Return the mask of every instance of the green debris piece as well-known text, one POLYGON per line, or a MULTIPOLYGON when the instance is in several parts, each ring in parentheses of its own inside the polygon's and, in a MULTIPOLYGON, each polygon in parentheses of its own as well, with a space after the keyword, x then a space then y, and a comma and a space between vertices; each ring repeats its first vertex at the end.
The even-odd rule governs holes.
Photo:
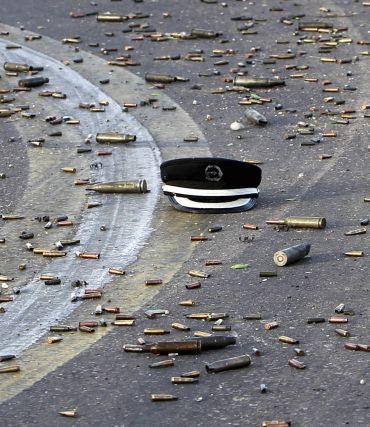
POLYGON ((232 265, 231 268, 234 269, 245 269, 250 268, 250 265, 248 264, 234 264, 236 265, 232 265))

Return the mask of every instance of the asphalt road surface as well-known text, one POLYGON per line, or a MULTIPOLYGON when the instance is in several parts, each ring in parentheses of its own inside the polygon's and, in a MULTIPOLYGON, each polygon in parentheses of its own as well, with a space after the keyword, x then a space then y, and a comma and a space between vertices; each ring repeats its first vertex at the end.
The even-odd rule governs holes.
POLYGON ((19 364, 20 372, 0 373, 0 424, 6 426, 171 426, 261 426, 264 421, 280 420, 295 426, 369 426, 369 351, 345 349, 345 343, 369 345, 369 305, 368 258, 370 250, 367 234, 344 235, 369 217, 368 139, 370 102, 369 74, 370 26, 370 3, 361 0, 251 2, 234 0, 210 2, 197 0, 120 1, 32 0, 21 2, 2 0, 0 6, 0 59, 28 60, 45 68, 41 74, 51 82, 30 92, 12 92, 19 78, 0 71, 2 96, 15 97, 0 109, 30 104, 30 109, 1 118, 0 151, 0 214, 19 214, 25 219, 0 223, 0 275, 16 278, 1 285, 1 297, 20 291, 11 302, 1 303, 0 355, 13 352, 18 358, 0 364, 0 369, 19 364), (160 191, 158 168, 162 159, 210 155, 260 163, 263 172, 258 206, 247 213, 220 215, 194 215, 174 211, 160 191), (168 357, 123 351, 123 344, 185 339, 200 333, 211 333, 215 322, 184 317, 191 313, 227 313, 222 324, 230 326, 236 345, 195 355, 173 356, 174 366, 154 369, 148 365, 168 357), (74 180, 132 179, 147 178, 152 191, 148 195, 90 197, 74 180), (80 238, 79 250, 102 253, 99 260, 76 260, 74 247, 68 249, 66 258, 48 261, 28 250, 18 236, 24 230, 34 232, 33 246, 51 248, 56 240, 80 238), (286 86, 240 92, 233 90, 232 78, 243 72, 253 77, 285 78, 286 86), (138 141, 126 147, 85 144, 88 135, 110 130, 138 133, 138 141), (296 229, 266 225, 266 220, 291 216, 326 217, 327 227, 321 230, 296 229), (303 242, 311 243, 310 257, 288 267, 275 267, 272 256, 277 250, 303 242), (62 342, 48 345, 49 326, 57 324, 76 326, 82 321, 100 321, 103 317, 108 323, 89 335, 80 331, 64 333, 62 342), (246 368, 214 374, 206 373, 205 363, 249 353, 253 362, 246 368), (70 293, 84 291, 70 286, 77 280, 87 280, 89 289, 103 288, 102 299, 71 303, 70 293), (128 327, 111 325, 115 315, 107 312, 99 316, 94 314, 96 305, 119 307, 122 314, 135 314, 135 325, 128 327), (160 88, 144 82, 146 71, 189 78, 160 88), (52 218, 66 214, 74 225, 48 229, 34 217, 48 215, 52 218), (268 125, 260 128, 242 120, 245 109, 253 107, 268 118, 268 125), (197 369, 201 372, 196 384, 171 385, 171 378, 197 369), (211 39, 178 37, 178 33, 189 33, 194 27, 221 33, 211 39), (187 274, 191 269, 211 273, 198 289, 188 290, 185 285, 197 281, 187 274), (97 23, 95 12, 131 16, 123 22, 97 23), (44 121, 48 115, 69 116, 80 123, 52 126, 44 121), (62 277, 62 284, 49 290, 39 278, 42 273, 62 277), (315 31, 297 30, 301 22, 331 23, 333 27, 315 31), (98 105, 102 100, 106 110, 95 113, 77 108, 80 102, 98 105), (174 394, 177 401, 152 402, 152 393, 174 394), (132 55, 124 68, 106 63, 122 55, 132 55), (65 92, 67 99, 39 97, 43 90, 65 92), (143 335, 146 328, 162 328, 171 334, 160 336, 143 335), (150 308, 169 311, 150 320, 144 313, 150 308), (126 270, 125 276, 108 276, 109 266, 126 270), (209 240, 193 244, 189 237, 203 233, 209 240), (279 342, 279 336, 289 336, 300 342, 292 345, 279 342), (287 363, 292 358, 304 363, 306 369, 296 369, 287 363), (144 285, 146 279, 162 279, 164 284, 152 287, 144 285), (187 325, 191 331, 180 331, 171 327, 175 321, 187 325), (232 132, 229 124, 240 120, 245 128, 232 132), (243 320, 248 313, 261 313, 262 320, 243 320), (335 316, 348 320, 345 324, 331 324, 328 319, 335 316), (76 147, 92 147, 92 152, 77 156, 76 147), (310 317, 325 317, 325 323, 306 324, 310 317), (29 140, 44 137, 43 147, 32 146, 29 140), (345 257, 347 251, 363 251, 363 257, 345 257), (208 227, 221 224, 222 232, 209 234, 208 227), (74 166, 78 171, 71 176, 60 169, 74 166), (279 326, 265 331, 264 324, 275 320, 279 326), (77 416, 68 418, 58 412, 75 410, 77 416), (99 208, 86 209, 87 202, 103 203, 99 208), (221 265, 205 266, 208 260, 221 260, 221 265), (276 277, 259 277, 265 271, 278 273, 276 277), (98 156, 98 150, 110 150, 112 156, 98 156), (347 330, 351 336, 339 336, 337 328, 347 330), (183 142, 189 136, 198 136, 198 142, 183 142), (343 313, 334 313, 338 304, 344 304, 343 313), (30 35, 41 34, 41 39, 24 40, 30 35), (178 303, 192 299, 195 305, 185 306, 178 303), (243 224, 255 224, 258 229, 244 229, 243 224), (293 349, 298 346, 306 354, 298 356, 293 349), (235 264, 249 264, 245 269, 234 269, 235 264), (196 53, 196 61, 184 57, 196 53), (60 130, 60 137, 49 135, 60 130))

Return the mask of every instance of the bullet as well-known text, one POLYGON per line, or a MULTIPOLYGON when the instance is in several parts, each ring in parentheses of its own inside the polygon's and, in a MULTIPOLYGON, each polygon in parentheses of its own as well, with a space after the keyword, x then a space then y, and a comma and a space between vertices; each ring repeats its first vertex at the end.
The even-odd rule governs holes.
POLYGON ((194 333, 193 334, 195 338, 207 338, 212 336, 212 334, 207 332, 201 331, 194 331, 194 333))
POLYGON ((117 326, 133 326, 135 324, 135 320, 116 320, 112 322, 112 325, 117 326))
POLYGON ((335 329, 335 332, 339 335, 343 337, 349 337, 350 335, 349 331, 343 329, 337 328, 339 329, 335 329))
POLYGON ((136 318, 135 316, 124 314, 118 314, 115 316, 115 320, 135 320, 136 318))
POLYGON ((99 323, 95 321, 82 321, 84 322, 79 322, 79 327, 85 327, 94 328, 99 326, 99 323))
POLYGON ((231 331, 231 326, 229 325, 213 325, 212 327, 212 331, 216 332, 220 332, 231 331))
POLYGON ((253 313, 245 315, 243 317, 244 320, 261 320, 262 318, 261 314, 259 313, 253 313))
POLYGON ((350 257, 362 257, 364 256, 364 252, 362 251, 347 251, 349 252, 345 252, 344 255, 350 257))
POLYGON ((14 365, 12 366, 0 367, 0 374, 5 373, 10 373, 17 372, 21 370, 19 365, 14 365))
POLYGON ((168 315, 169 313, 169 311, 168 310, 160 309, 153 309, 145 311, 145 315, 149 318, 152 319, 159 315, 168 315))
POLYGON ((215 321, 221 319, 225 319, 229 317, 228 313, 212 313, 208 315, 207 320, 211 321, 215 321))
POLYGON ((333 316, 328 319, 329 324, 330 323, 339 324, 345 323, 348 323, 348 318, 346 318, 335 316, 333 316))
POLYGON ((304 258, 310 251, 310 244, 306 243, 301 244, 297 245, 279 251, 274 254, 274 260, 275 264, 281 267, 282 266, 288 265, 298 261, 304 258))
POLYGON ((102 310, 107 313, 117 314, 120 313, 120 309, 119 307, 105 306, 106 307, 102 307, 102 310))
POLYGON ((114 268, 109 268, 108 271, 110 274, 117 275, 125 275, 125 271, 120 269, 114 268))
POLYGON ((129 19, 127 18, 129 17, 125 16, 115 15, 107 14, 99 14, 96 16, 96 20, 99 22, 123 22, 129 19))
POLYGON ((198 271, 191 270, 193 271, 189 271, 188 274, 189 276, 201 278, 209 278, 210 276, 210 274, 204 272, 198 271))
POLYGON ((191 236, 191 240, 192 242, 199 241, 205 241, 209 240, 209 238, 205 236, 191 236))
POLYGON ((60 240, 60 242, 62 245, 63 246, 69 246, 76 245, 80 243, 80 240, 78 239, 73 239, 69 240, 60 240))
POLYGON ((184 384, 197 383, 198 381, 198 379, 197 378, 183 377, 171 377, 171 380, 172 384, 184 384))
POLYGON ((8 71, 21 72, 28 72, 32 70, 33 69, 31 65, 25 64, 15 63, 5 62, 3 66, 4 70, 8 71))
POLYGON ((359 350, 358 345, 359 344, 350 343, 346 343, 344 346, 346 349, 351 350, 357 351, 359 350))
POLYGON ((333 28, 333 24, 326 22, 319 21, 313 22, 307 22, 301 21, 303 22, 299 22, 298 27, 299 30, 312 29, 318 30, 319 29, 331 29, 333 28))
POLYGON ((258 226, 251 224, 243 224, 243 226, 241 226, 245 229, 252 230, 257 230, 259 229, 258 226))
POLYGON ((154 344, 147 344, 143 346, 143 351, 145 351, 156 354, 165 355, 172 353, 185 354, 197 354, 201 352, 201 342, 194 340, 192 341, 182 341, 166 342, 162 342, 154 344))
POLYGON ((326 321, 325 318, 319 317, 312 317, 314 318, 310 318, 307 320, 307 324, 318 323, 324 323, 326 321))
POLYGON ((260 392, 264 394, 265 393, 267 392, 267 388, 265 384, 260 384, 260 392))
POLYGON ((53 344, 59 342, 63 340, 63 337, 61 336, 50 336, 52 337, 48 337, 47 340, 48 344, 53 344))
POLYGON ((186 289, 190 289, 189 290, 193 289, 197 289, 201 287, 201 283, 199 282, 193 282, 195 283, 187 284, 185 285, 186 289))
POLYGON ((85 188, 88 190, 94 191, 100 193, 120 193, 124 194, 137 193, 144 193, 148 192, 146 180, 138 180, 136 181, 124 181, 110 182, 98 184, 85 188))
POLYGON ((300 341, 293 338, 285 336, 279 336, 279 338, 278 338, 280 342, 288 344, 298 344, 299 342, 300 341))
POLYGON ((270 421, 263 421, 262 423, 262 427, 289 427, 291 426, 291 422, 290 421, 272 420, 270 421))
POLYGON ((48 78, 40 77, 30 77, 32 78, 27 78, 19 80, 18 82, 18 86, 24 88, 28 88, 37 87, 49 82, 49 80, 48 78))
POLYGON ((87 293, 85 294, 80 297, 80 299, 84 300, 91 299, 100 298, 102 297, 102 293, 101 292, 97 292, 93 291, 95 292, 87 293))
POLYGON ((279 323, 275 321, 271 322, 269 322, 264 324, 264 329, 267 330, 273 329, 278 327, 279 325, 279 323))
POLYGON ((196 38, 200 38, 211 39, 216 38, 221 34, 213 31, 212 31, 200 29, 192 29, 190 35, 196 38))
POLYGON ((149 279, 145 281, 145 285, 150 286, 156 285, 160 285, 163 284, 163 280, 159 279, 149 279))
POLYGON ((176 77, 168 75, 162 74, 146 73, 145 76, 145 80, 148 82, 157 83, 161 83, 165 84, 174 82, 176 81, 176 77))
POLYGON ((354 230, 349 231, 344 233, 345 236, 349 236, 356 235, 365 234, 367 233, 367 229, 368 228, 365 227, 361 228, 354 230))
POLYGON ((288 363, 289 365, 289 366, 293 367, 297 369, 305 369, 306 367, 306 365, 305 365, 301 362, 296 359, 290 359, 288 363))
POLYGON ((215 226, 208 228, 208 232, 211 233, 218 232, 222 230, 224 228, 221 226, 215 226))
POLYGON ((4 295, 0 295, 0 303, 9 302, 13 301, 13 297, 11 296, 4 295))
POLYGON ((0 275, 0 280, 1 282, 5 282, 14 281, 14 278, 12 277, 0 275))
POLYGON ((81 252, 78 251, 74 254, 76 254, 76 257, 84 259, 98 259, 100 258, 100 254, 99 253, 81 252))
POLYGON ((4 220, 17 220, 26 218, 24 216, 16 215, 3 215, 5 214, 1 215, 1 218, 4 220))
POLYGON ((201 351, 217 349, 223 348, 229 345, 233 345, 236 344, 236 338, 233 336, 214 335, 212 336, 206 337, 196 338, 197 341, 201 343, 201 351))
POLYGON ((277 272, 260 272, 259 275, 259 277, 277 277, 277 272))
POLYGON ((209 318, 210 313, 194 313, 186 315, 186 318, 192 319, 205 320, 209 318))
POLYGON ((251 360, 250 356, 246 354, 246 355, 239 356, 221 360, 210 363, 205 366, 208 373, 215 373, 224 371, 229 370, 243 368, 247 367, 251 364, 251 360))
POLYGON ((61 279, 55 278, 56 279, 46 280, 44 281, 45 285, 50 286, 56 285, 60 285, 61 283, 61 279))
POLYGON ((59 332, 57 333, 66 332, 73 332, 77 331, 77 327, 74 327, 66 325, 52 325, 54 326, 50 326, 49 330, 52 332, 59 332))
POLYGON ((170 332, 170 331, 163 329, 159 329, 148 328, 144 329, 144 334, 147 335, 160 335, 169 334, 170 332))
POLYGON ((0 362, 8 361, 13 359, 17 356, 13 355, 0 355, 0 362))
POLYGON ((179 305, 182 306, 192 306, 196 305, 196 302, 192 300, 187 300, 179 302, 179 305))
POLYGON ((125 143, 132 142, 136 141, 136 135, 123 134, 113 133, 98 133, 96 136, 96 142, 101 143, 125 143))
POLYGON ((256 348, 252 348, 252 352, 255 357, 259 357, 261 356, 261 352, 260 350, 256 348))
MULTIPOLYGON (((50 257, 48 258, 57 257, 62 257, 67 255, 67 253, 65 252, 59 251, 55 251, 43 250, 42 254, 44 258, 45 257, 50 257)), ((34 250, 36 249, 37 251, 37 248, 36 247, 33 251, 34 253, 38 253, 34 250)))
POLYGON ((173 401, 178 400, 178 397, 170 394, 151 394, 151 400, 154 401, 173 401))
POLYGON ((324 229, 326 226, 326 219, 322 217, 289 217, 282 220, 270 220, 266 221, 267 224, 278 225, 285 225, 292 228, 305 228, 324 229))
POLYGON ((238 76, 234 78, 233 84, 236 86, 240 86, 250 88, 265 88, 285 85, 285 81, 281 79, 275 79, 257 78, 253 78, 245 76, 238 76))
POLYGON ((77 417, 77 412, 76 410, 73 410, 69 411, 62 411, 58 412, 59 415, 67 417, 77 417))
POLYGON ((180 323, 175 322, 171 324, 171 327, 178 330, 185 331, 189 331, 190 329, 191 328, 185 325, 180 323))
POLYGON ((135 345, 137 344, 131 345, 133 344, 126 344, 123 346, 123 350, 126 352, 132 352, 139 353, 144 352, 144 348, 140 345, 135 345))
POLYGON ((259 125, 265 125, 267 124, 267 120, 266 117, 261 114, 257 111, 253 109, 249 108, 244 113, 246 119, 254 124, 259 125))
POLYGON ((174 366, 174 364, 175 364, 173 359, 167 359, 165 360, 161 360, 163 361, 152 363, 154 364, 149 365, 150 368, 158 368, 174 366))
POLYGON ((181 374, 181 377, 186 378, 195 378, 199 377, 201 373, 199 372, 201 371, 195 370, 193 371, 192 371, 181 374))

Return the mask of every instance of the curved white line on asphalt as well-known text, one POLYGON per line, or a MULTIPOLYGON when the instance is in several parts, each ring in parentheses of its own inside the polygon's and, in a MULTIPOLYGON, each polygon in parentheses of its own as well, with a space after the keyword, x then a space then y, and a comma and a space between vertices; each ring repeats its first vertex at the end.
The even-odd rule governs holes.
MULTIPOLYGON (((121 108, 115 101, 74 71, 46 55, 25 47, 15 50, 5 50, 5 46, 9 42, 0 39, 0 57, 2 61, 18 62, 44 66, 44 75, 50 78, 49 87, 67 93, 67 99, 61 103, 55 102, 55 110, 60 109, 61 115, 72 115, 81 120, 80 129, 84 134, 112 131, 137 135, 137 142, 127 147, 115 147, 112 155, 104 159, 105 167, 91 173, 91 177, 98 181, 108 181, 144 178, 148 180, 151 192, 145 195, 113 195, 93 196, 94 200, 98 198, 103 202, 103 207, 84 211, 75 238, 81 239, 81 245, 72 249, 65 258, 60 258, 50 263, 47 268, 47 273, 63 278, 63 285, 47 287, 35 277, 23 290, 12 304, 8 304, 6 314, 1 318, 2 324, 0 331, 0 353, 18 354, 29 346, 45 333, 50 325, 68 315, 79 304, 70 302, 71 289, 70 284, 73 279, 87 280, 90 288, 100 288, 110 281, 107 270, 107 266, 126 266, 134 261, 139 249, 143 246, 151 231, 150 226, 154 209, 159 196, 160 181, 158 172, 160 160, 160 154, 149 132, 131 116, 122 112, 121 108), (76 109, 80 101, 95 103, 102 99, 109 100, 108 112, 102 114, 76 109), (75 259, 75 250, 100 252, 102 258, 94 261, 75 259), (108 225, 108 229, 105 233, 99 232, 99 226, 104 223, 108 225), (109 122, 105 121, 109 114, 109 122), (97 237, 104 239, 100 242, 97 237)), ((77 145, 70 145, 74 150, 77 145)))

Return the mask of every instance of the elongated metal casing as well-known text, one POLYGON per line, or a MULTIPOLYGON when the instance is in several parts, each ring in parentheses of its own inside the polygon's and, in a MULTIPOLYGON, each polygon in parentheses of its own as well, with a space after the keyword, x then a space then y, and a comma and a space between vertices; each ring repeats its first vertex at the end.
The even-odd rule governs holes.
POLYGON ((321 317, 312 317, 314 318, 310 318, 307 320, 307 324, 318 323, 324 323, 326 321, 325 318, 321 317))
POLYGON ((213 336, 207 337, 196 338, 195 340, 201 344, 201 351, 217 349, 223 348, 229 345, 233 345, 236 344, 236 337, 232 336, 214 335, 213 336))
POLYGON ((66 325, 53 325, 48 329, 52 332, 59 332, 57 333, 64 332, 72 332, 77 331, 77 327, 74 327, 66 325))
POLYGON ((100 22, 123 22, 127 20, 129 18, 126 16, 115 15, 107 14, 98 14, 96 18, 97 21, 100 22))
POLYGON ((250 88, 265 88, 285 85, 285 80, 281 79, 275 79, 259 78, 255 78, 244 76, 236 76, 233 82, 234 86, 240 86, 250 88))
POLYGON ((147 82, 158 83, 162 83, 166 84, 167 83, 171 83, 176 81, 176 77, 169 75, 164 74, 146 73, 145 75, 145 79, 147 82))
POLYGON ((191 32, 191 36, 198 38, 204 38, 209 39, 216 38, 219 34, 219 33, 212 31, 201 29, 192 29, 191 32))
POLYGON ((182 384, 197 383, 198 381, 198 379, 197 378, 183 377, 171 377, 171 380, 172 384, 182 384))
POLYGON ((306 243, 301 244, 297 245, 279 251, 274 254, 274 260, 275 264, 281 267, 282 266, 288 265, 298 261, 304 258, 310 251, 310 244, 306 243))
POLYGON ((270 421, 263 421, 262 423, 262 427, 289 427, 291 426, 291 422, 290 421, 276 420, 272 420, 270 421))
POLYGON ((98 133, 96 136, 96 142, 101 143, 125 143, 132 142, 136 141, 136 135, 125 134, 113 133, 98 133))
POLYGON ((155 354, 161 354, 166 355, 171 353, 186 354, 196 354, 200 353, 201 349, 201 343, 197 340, 190 341, 186 341, 162 342, 154 344, 148 344, 143 346, 143 351, 148 351, 155 354))
POLYGON ((331 29, 333 28, 333 24, 332 23, 319 21, 313 22, 307 22, 301 21, 303 22, 299 22, 298 27, 299 30, 306 29, 331 29))
POLYGON ((173 359, 168 359, 153 363, 152 364, 148 366, 151 368, 158 368, 174 366, 174 364, 175 364, 173 359))
POLYGON ((204 272, 192 270, 193 271, 189 271, 188 274, 189 275, 193 277, 203 278, 207 278, 210 277, 210 274, 204 272))
POLYGON ((248 367, 251 363, 251 357, 247 354, 245 355, 239 356, 221 360, 206 364, 206 368, 207 372, 211 373, 215 373, 224 371, 229 370, 243 368, 248 367))
POLYGON ((190 329, 190 327, 186 325, 179 323, 175 322, 171 324, 171 327, 178 330, 185 331, 189 331, 190 329))
POLYGON ((181 374, 181 377, 191 378, 195 378, 200 376, 201 372, 197 370, 193 370, 195 371, 192 371, 181 374))
POLYGON ((154 401, 171 401, 178 400, 178 397, 173 395, 167 394, 151 394, 151 400, 154 401))
POLYGON ((300 341, 293 338, 286 336, 279 336, 279 338, 278 338, 280 342, 288 344, 298 344, 299 342, 300 341))
POLYGON ((20 366, 18 365, 14 365, 12 366, 0 367, 0 374, 5 373, 9 373, 16 372, 20 371, 20 366))
POLYGON ((294 359, 290 359, 288 363, 291 367, 293 367, 297 369, 305 369, 306 365, 299 361, 300 360, 294 359))
POLYGON ((142 194, 148 192, 146 180, 139 180, 135 181, 121 181, 98 184, 88 187, 85 189, 101 193, 106 193, 111 194, 116 193, 125 194, 140 193, 142 194))
POLYGON ((266 125, 267 123, 267 118, 257 111, 251 108, 250 108, 246 110, 245 110, 244 114, 246 119, 254 124, 259 125, 266 125))
POLYGON ((27 72, 32 70, 32 68, 30 65, 26 64, 15 63, 5 62, 3 66, 4 70, 8 71, 21 72, 27 72))
POLYGON ((32 77, 28 78, 22 79, 18 81, 18 86, 20 87, 24 87, 29 88, 41 86, 44 84, 49 82, 49 79, 45 77, 32 77))
POLYGON ((244 315, 243 318, 245 320, 260 320, 262 319, 262 315, 259 313, 249 313, 251 314, 244 315))
POLYGON ((322 217, 289 217, 283 220, 269 220, 265 222, 268 224, 286 225, 292 228, 303 228, 324 229, 326 226, 326 219, 322 217))
POLYGON ((0 355, 0 362, 8 361, 14 359, 16 356, 13 354, 9 354, 7 355, 0 355))
POLYGON ((343 329, 337 328, 339 329, 335 329, 335 332, 339 335, 343 337, 349 337, 350 335, 349 331, 343 329))
POLYGON ((343 253, 346 255, 344 256, 353 257, 362 257, 364 256, 364 252, 362 251, 350 251, 343 253))

